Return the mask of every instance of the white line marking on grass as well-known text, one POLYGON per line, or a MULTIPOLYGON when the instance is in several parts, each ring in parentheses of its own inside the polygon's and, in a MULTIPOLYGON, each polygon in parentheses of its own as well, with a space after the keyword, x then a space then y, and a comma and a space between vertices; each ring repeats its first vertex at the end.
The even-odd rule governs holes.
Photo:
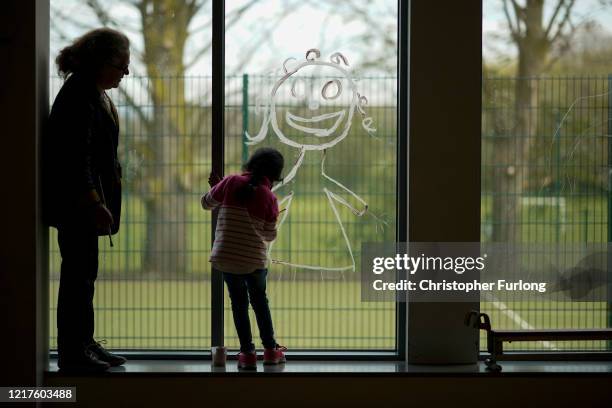
MULTIPOLYGON (((491 302, 495 308, 496 308, 508 317, 518 325, 521 329, 526 330, 533 330, 536 328, 524 319, 517 313, 511 309, 503 302, 499 300, 493 295, 489 293, 483 293, 482 295, 485 297, 486 301, 491 302)), ((546 341, 539 341, 543 347, 552 350, 559 350, 554 342, 546 341)))

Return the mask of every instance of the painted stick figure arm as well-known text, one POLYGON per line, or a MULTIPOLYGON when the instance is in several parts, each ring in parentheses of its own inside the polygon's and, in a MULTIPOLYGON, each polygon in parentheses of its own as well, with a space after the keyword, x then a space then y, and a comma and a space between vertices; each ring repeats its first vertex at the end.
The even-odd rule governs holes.
POLYGON ((325 187, 324 190, 329 193, 334 200, 348 208, 357 216, 362 216, 368 211, 368 205, 366 201, 357 194, 343 185, 343 184, 329 176, 325 172, 325 161, 326 153, 324 150, 321 165, 321 173, 325 180, 329 182, 329 188, 325 187), (330 187, 337 191, 336 192, 332 191, 330 187), (339 187, 340 192, 337 192, 339 187), (341 193, 344 197, 340 195, 341 193), (352 203, 348 201, 352 201, 352 203))
POLYGON ((354 214, 360 217, 367 213, 368 207, 366 202, 357 195, 347 190, 354 198, 357 202, 359 203, 355 205, 351 203, 347 200, 341 196, 337 194, 332 192, 326 188, 323 190, 332 198, 339 203, 343 205, 349 209, 354 214))

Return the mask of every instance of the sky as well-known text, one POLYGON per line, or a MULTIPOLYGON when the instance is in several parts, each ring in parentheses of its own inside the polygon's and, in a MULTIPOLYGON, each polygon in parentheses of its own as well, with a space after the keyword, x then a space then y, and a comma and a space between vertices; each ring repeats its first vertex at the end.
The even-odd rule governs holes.
MULTIPOLYGON (((483 0, 483 59, 492 61, 502 57, 516 57, 516 47, 508 42, 509 34, 506 19, 503 12, 502 4, 502 0, 483 0), (505 40, 499 40, 495 38, 502 36, 505 40)), ((595 21, 603 32, 612 33, 612 6, 604 6, 600 5, 598 0, 576 0, 573 12, 576 21, 584 21, 588 19, 595 21)), ((545 13, 544 20, 548 21, 553 11, 553 7, 558 1, 545 0, 545 13)), ((520 4, 524 4, 524 1, 519 1, 520 4)))
MULTIPOLYGON (((376 41, 382 31, 392 33, 391 38, 396 41, 397 19, 397 0, 379 0, 367 3, 368 16, 378 23, 373 27, 360 18, 353 18, 349 15, 328 15, 327 6, 335 2, 296 1, 297 8, 261 39, 258 35, 283 10, 282 5, 289 0, 261 0, 249 9, 239 23, 226 30, 226 74, 264 74, 279 73, 283 63, 287 58, 303 59, 308 48, 320 48, 323 59, 327 59, 333 53, 340 50, 348 59, 352 70, 358 76, 369 76, 394 75, 397 62, 395 50, 376 41), (374 64, 370 68, 362 70, 360 66, 364 60, 373 60, 374 64), (364 40, 370 34, 372 39, 364 40)), ((96 18, 83 0, 51 0, 52 12, 51 58, 50 63, 51 73, 56 71, 53 61, 58 52, 71 39, 98 25, 96 18), (59 30, 63 32, 66 38, 61 40, 58 35, 59 30), (76 20, 67 25, 66 18, 76 20)), ((503 0, 483 0, 483 56, 486 62, 516 56, 515 46, 508 41, 508 31, 501 5, 503 0)), ((139 33, 140 21, 138 12, 134 7, 121 0, 99 0, 113 18, 120 23, 120 29, 126 32, 132 41, 134 54, 143 49, 142 37, 139 33)), ((612 6, 603 7, 598 4, 598 0, 576 0, 575 10, 576 20, 593 19, 604 32, 612 33, 612 6)), ((191 23, 190 31, 203 27, 190 37, 186 47, 186 61, 190 60, 195 51, 211 40, 210 14, 210 2, 191 23)), ((187 71, 187 75, 211 75, 211 59, 208 53, 202 57, 187 71)), ((226 14, 228 15, 251 0, 226 0, 226 14)), ((131 71, 133 75, 146 76, 144 68, 135 54, 132 59, 131 71)), ((547 0, 546 19, 550 16, 552 6, 557 1, 547 0)))
MULTIPOLYGON (((302 59, 308 49, 317 48, 321 50, 322 56, 330 55, 338 50, 349 58, 351 65, 358 66, 371 50, 363 44, 356 43, 353 39, 355 35, 364 33, 371 29, 362 20, 345 21, 347 16, 335 15, 329 18, 325 10, 307 5, 301 7, 283 20, 272 34, 268 43, 262 46, 252 60, 245 69, 250 72, 264 71, 279 68, 281 63, 287 58, 292 57, 302 59)), ((250 15, 245 17, 245 23, 232 29, 228 36, 226 44, 226 61, 238 60, 241 52, 241 44, 244 38, 248 38, 258 27, 257 22, 280 11, 280 1, 264 1, 252 9, 250 15)), ((395 10, 395 15, 390 15, 386 20, 395 24, 397 10, 395 6, 396 1, 381 0, 371 3, 370 13, 380 14, 387 9, 395 10)), ((228 11, 244 1, 226 1, 228 11)))
MULTIPOLYGON (((359 20, 347 21, 347 16, 338 15, 329 17, 324 9, 307 4, 300 5, 298 10, 284 18, 280 24, 266 37, 267 41, 252 44, 256 35, 270 18, 281 12, 283 1, 275 0, 267 0, 256 3, 243 17, 240 23, 230 28, 226 33, 226 72, 266 73, 282 66, 282 62, 289 57, 302 58, 309 48, 319 48, 323 55, 330 55, 334 52, 339 51, 348 56, 354 66, 359 66, 366 54, 372 52, 373 44, 356 43, 353 39, 356 34, 363 34, 372 29, 359 20), (250 59, 248 63, 238 67, 238 63, 244 59, 245 49, 249 51, 250 59)), ((64 24, 62 16, 52 12, 51 25, 65 32, 66 37, 73 38, 85 32, 87 27, 97 27, 97 20, 88 7, 82 1, 72 0, 51 0, 52 9, 57 10, 67 16, 77 16, 78 24, 64 24)), ((142 39, 137 33, 140 22, 135 8, 118 0, 100 0, 102 4, 109 5, 108 11, 121 25, 130 38, 135 49, 142 49, 142 39)), ((369 3, 369 14, 381 16, 377 19, 391 30, 396 30, 396 0, 379 0, 369 3)), ((211 35, 210 26, 191 37, 187 45, 187 60, 191 51, 198 49, 200 45, 210 41, 211 35)), ((205 55, 189 72, 193 75, 210 75, 211 55, 205 55)), ((210 20, 210 4, 194 20, 190 28, 195 29, 204 25, 210 20)), ((52 59, 67 42, 52 33, 51 53, 52 59)), ((249 1, 247 0, 226 0, 226 14, 249 1)), ((137 64, 133 67, 137 74, 145 74, 137 64)))
MULTIPOLYGON (((330 18, 324 8, 305 1, 294 13, 288 15, 260 44, 253 44, 257 34, 270 18, 281 12, 283 1, 275 0, 258 1, 238 24, 230 28, 226 34, 226 71, 231 72, 244 71, 254 73, 264 73, 278 68, 280 63, 290 57, 301 57, 309 48, 319 48, 324 55, 339 51, 350 57, 354 66, 359 66, 366 55, 376 49, 376 44, 355 43, 355 34, 366 34, 374 29, 358 19, 347 22, 347 16, 335 15, 330 18), (248 63, 237 66, 244 58, 245 48, 251 56, 248 63)), ((501 6, 503 0, 483 0, 483 57, 487 60, 516 55, 515 46, 507 41, 508 35, 507 25, 501 6)), ((83 1, 75 0, 51 0, 52 8, 77 20, 79 24, 63 24, 61 16, 52 13, 52 26, 61 28, 70 39, 97 25, 97 20, 83 1)), ((133 31, 130 37, 136 49, 142 49, 142 38, 138 35, 139 17, 134 7, 119 0, 100 0, 102 4, 107 5, 109 13, 129 31, 133 31)), ((576 0, 575 11, 576 21, 591 19, 598 23, 604 32, 612 32, 612 6, 601 6, 597 0, 576 0)), ((396 29, 397 8, 395 0, 379 0, 369 3, 368 12, 389 29, 396 29)), ((191 37, 186 50, 196 50, 199 45, 210 40, 211 32, 209 26, 191 37)), ((191 74, 210 75, 210 56, 204 56, 193 68, 191 74)), ((193 22, 191 30, 207 23, 211 12, 209 4, 193 22)), ((227 15, 251 0, 226 0, 227 15)), ((55 56, 61 47, 65 46, 67 42, 52 35, 51 55, 55 56)), ((555 1, 546 0, 546 18, 550 17, 555 1)), ((137 73, 142 67, 135 66, 137 73)))

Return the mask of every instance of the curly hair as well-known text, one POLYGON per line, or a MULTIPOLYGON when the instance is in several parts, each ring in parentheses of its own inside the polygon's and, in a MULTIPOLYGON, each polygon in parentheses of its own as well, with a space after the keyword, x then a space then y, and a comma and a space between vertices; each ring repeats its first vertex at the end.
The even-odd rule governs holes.
POLYGON ((77 73, 94 74, 106 63, 116 56, 128 53, 130 43, 128 38, 122 33, 116 30, 105 27, 92 30, 77 38, 71 45, 67 46, 61 50, 55 61, 58 69, 58 74, 65 79, 72 73, 77 73))

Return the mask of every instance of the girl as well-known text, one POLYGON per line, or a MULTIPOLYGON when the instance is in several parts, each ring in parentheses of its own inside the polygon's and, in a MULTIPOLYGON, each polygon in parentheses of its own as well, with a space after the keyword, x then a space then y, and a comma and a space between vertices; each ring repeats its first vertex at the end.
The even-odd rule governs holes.
POLYGON ((266 242, 272 242, 276 237, 276 223, 279 212, 277 199, 271 190, 273 182, 280 181, 285 160, 279 151, 271 148, 260 148, 250 158, 245 167, 246 172, 240 175, 232 175, 221 179, 212 172, 208 181, 212 189, 201 198, 201 205, 206 211, 219 207, 215 238, 210 258, 213 268, 222 271, 231 301, 234 322, 240 341, 239 368, 255 369, 257 357, 252 339, 248 310, 249 301, 254 310, 264 349, 264 364, 277 364, 285 362, 284 347, 278 345, 275 340, 271 315, 266 294, 267 256, 266 242))

